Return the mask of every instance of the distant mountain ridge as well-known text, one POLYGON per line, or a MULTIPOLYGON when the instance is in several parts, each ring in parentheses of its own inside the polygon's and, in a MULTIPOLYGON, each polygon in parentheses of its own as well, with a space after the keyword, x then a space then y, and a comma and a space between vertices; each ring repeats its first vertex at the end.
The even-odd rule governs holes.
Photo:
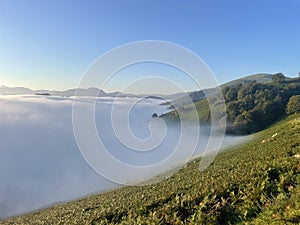
MULTIPOLYGON (((188 94, 190 98, 188 100, 192 99, 193 103, 194 102, 201 100, 205 98, 211 93, 215 91, 215 88, 210 88, 197 91, 193 91, 185 93, 165 94, 155 94, 157 95, 149 94, 129 94, 125 93, 117 92, 108 93, 104 91, 94 87, 84 89, 80 88, 76 89, 76 88, 60 91, 52 90, 32 90, 28 88, 22 87, 14 87, 0 86, 0 95, 13 95, 36 94, 40 94, 44 95, 47 94, 55 96, 59 96, 68 97, 77 95, 78 96, 90 96, 113 97, 146 97, 153 96, 153 98, 163 98, 169 100, 171 100, 170 104, 182 105, 186 104, 187 99, 186 96, 188 94)), ((261 83, 267 83, 272 82, 272 78, 275 74, 259 73, 236 79, 221 85, 221 87, 232 86, 248 83, 254 81, 261 83)), ((287 77, 286 77, 286 79, 292 79, 287 77)))
POLYGON ((33 94, 34 92, 30 89, 23 87, 11 87, 1 86, 0 89, 0 94, 5 95, 10 95, 27 94, 33 94))
POLYGON ((44 96, 49 95, 56 96, 69 97, 77 95, 78 96, 83 96, 90 97, 88 96, 115 97, 128 97, 151 98, 155 99, 160 98, 169 100, 173 100, 181 97, 186 94, 184 93, 178 93, 166 95, 164 94, 159 94, 155 95, 151 94, 129 94, 125 93, 117 92, 108 93, 104 91, 94 87, 84 89, 82 88, 75 89, 77 88, 75 88, 62 91, 51 90, 32 90, 28 88, 22 87, 14 87, 0 86, 0 95, 25 95, 29 94, 44 95, 44 96))
POLYGON ((101 90, 96 88, 80 89, 69 89, 64 91, 60 91, 40 90, 32 90, 28 88, 22 87, 13 87, 1 86, 0 89, 0 94, 5 95, 15 95, 34 94, 48 94, 56 96, 62 96, 66 97, 75 96, 77 90, 77 95, 82 96, 92 96, 99 93, 99 94, 103 95, 107 94, 105 92, 101 90))

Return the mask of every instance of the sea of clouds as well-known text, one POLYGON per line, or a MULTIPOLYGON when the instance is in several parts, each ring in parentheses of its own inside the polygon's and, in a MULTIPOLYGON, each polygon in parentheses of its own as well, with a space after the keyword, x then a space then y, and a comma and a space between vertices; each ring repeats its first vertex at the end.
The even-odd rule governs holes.
MULTIPOLYGON (((51 204, 81 197, 93 193, 115 187, 118 185, 100 176, 87 164, 77 146, 73 131, 72 120, 72 113, 73 97, 35 96, 31 95, 15 96, 0 96, 0 218, 3 218, 37 209, 51 204)), ((155 132, 161 133, 160 126, 161 120, 150 118, 154 112, 160 114, 167 111, 166 107, 159 105, 161 100, 149 99, 139 100, 132 98, 100 98, 96 104, 95 119, 100 138, 112 155, 126 163, 138 166, 151 164, 162 160, 172 153, 180 137, 180 127, 174 126, 168 128, 162 140, 154 135, 154 140, 159 141, 154 151, 148 151, 145 158, 145 153, 130 150, 130 139, 127 146, 116 137, 114 127, 111 122, 111 110, 113 106, 118 108, 114 111, 115 125, 120 127, 119 133, 127 133, 127 129, 123 131, 124 111, 128 104, 134 105, 130 112, 128 122, 133 135, 144 141, 155 132), (149 128, 151 121, 154 125, 149 128)), ((204 128, 200 136, 201 142, 196 148, 195 154, 200 154, 207 143, 208 135, 204 128)), ((226 136, 222 145, 240 142, 244 138, 226 136)), ((75 100, 88 105, 93 99, 83 97, 75 100)), ((158 171, 152 171, 154 175, 175 165, 166 165, 158 171)), ((175 160, 185 160, 186 155, 182 152, 175 160)), ((125 180, 130 176, 124 171, 118 171, 125 180)), ((196 138, 191 133, 190 138, 196 138)), ((146 178, 141 175, 141 179, 146 178)), ((107 168, 112 170, 115 168, 107 168)))

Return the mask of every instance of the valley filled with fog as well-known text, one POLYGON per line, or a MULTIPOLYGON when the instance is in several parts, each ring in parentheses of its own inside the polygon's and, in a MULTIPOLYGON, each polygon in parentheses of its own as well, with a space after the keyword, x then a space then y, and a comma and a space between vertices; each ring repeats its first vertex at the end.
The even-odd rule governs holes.
MULTIPOLYGON (((72 120, 73 97, 60 97, 27 95, 5 96, 0 96, 0 213, 0 218, 6 217, 30 211, 56 203, 78 198, 93 193, 119 186, 102 177, 93 170, 83 158, 77 146, 73 131, 72 120)), ((154 99, 118 98, 104 97, 98 99, 95 109, 95 123, 102 142, 112 156, 126 164, 137 166, 146 166, 162 162, 172 154, 177 145, 181 135, 180 125, 165 124, 160 118, 152 118, 153 113, 161 114, 169 110, 165 106, 161 106, 162 100, 154 99), (130 147, 138 146, 139 142, 130 141, 133 136, 142 142, 147 140, 149 146, 155 147, 146 151, 138 151, 130 147), (128 116, 126 113, 129 105, 133 105, 128 116), (111 123, 111 118, 114 118, 114 124, 111 123), (111 111, 115 107, 113 117, 111 111), (131 131, 127 132, 129 126, 131 131)), ((147 174, 135 174, 134 179, 128 171, 116 171, 125 181, 135 179, 139 181, 163 172, 175 166, 180 162, 185 162, 191 155, 186 153, 184 149, 189 149, 193 147, 186 144, 171 161, 166 160, 162 167, 147 174)), ((194 134, 192 128, 188 137, 192 139, 199 138, 199 141, 192 156, 199 155, 206 146, 209 135, 209 128, 204 126, 200 130, 200 135, 194 134)), ((245 137, 224 136, 223 146, 244 141, 245 137)), ((87 97, 77 98, 83 108, 94 99, 87 97)), ((114 167, 108 165, 108 170, 113 171, 114 167)), ((211 138, 217 139, 220 137, 216 136, 211 138)))

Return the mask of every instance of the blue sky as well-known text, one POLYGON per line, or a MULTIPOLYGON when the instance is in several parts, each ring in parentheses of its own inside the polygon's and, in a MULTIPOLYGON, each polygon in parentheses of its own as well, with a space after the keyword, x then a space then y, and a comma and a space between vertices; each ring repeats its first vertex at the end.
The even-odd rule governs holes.
MULTIPOLYGON (((120 45, 135 41, 146 40, 161 40, 173 42, 188 48, 200 56, 214 72, 218 82, 223 83, 233 79, 247 75, 261 72, 268 73, 282 72, 289 76, 297 76, 300 69, 300 0, 275 1, 271 0, 256 0, 248 1, 236 0, 178 1, 174 0, 154 1, 129 0, 119 1, 78 1, 0 0, 0 85, 15 86, 24 86, 35 89, 64 89, 76 87, 84 73, 92 62, 107 51, 120 45)), ((113 85, 108 91, 112 91, 119 88, 113 85)))

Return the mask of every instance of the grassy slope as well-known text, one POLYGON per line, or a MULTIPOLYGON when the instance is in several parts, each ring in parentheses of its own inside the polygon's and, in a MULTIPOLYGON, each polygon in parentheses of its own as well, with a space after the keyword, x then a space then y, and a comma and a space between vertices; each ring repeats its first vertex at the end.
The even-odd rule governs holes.
POLYGON ((217 156, 213 164, 203 172, 198 171, 199 164, 197 160, 191 163, 169 179, 153 186, 137 187, 127 187, 75 201, 4 221, 0 221, 0 224, 271 224, 294 224, 300 221, 300 185, 300 160, 293 155, 300 153, 300 114, 287 118, 268 129, 255 135, 256 139, 249 143, 221 153, 217 156), (279 134, 265 143, 261 141, 270 137, 275 133, 279 134))
POLYGON ((267 83, 272 82, 272 78, 273 74, 269 74, 259 73, 260 74, 255 74, 243 77, 239 79, 234 80, 224 84, 221 86, 233 86, 238 84, 245 83, 252 81, 256 81, 260 83, 267 83))
MULTIPOLYGON (((211 110, 207 99, 203 99, 192 104, 183 106, 177 110, 173 110, 160 116, 162 118, 173 121, 179 121, 179 119, 178 110, 182 116, 184 113, 184 118, 193 121, 200 119, 198 120, 205 122, 209 122, 211 118, 211 110), (195 109, 197 110, 198 118, 195 118, 193 111, 195 109)), ((214 109, 216 114, 217 114, 223 110, 218 110, 216 104, 214 109)))

